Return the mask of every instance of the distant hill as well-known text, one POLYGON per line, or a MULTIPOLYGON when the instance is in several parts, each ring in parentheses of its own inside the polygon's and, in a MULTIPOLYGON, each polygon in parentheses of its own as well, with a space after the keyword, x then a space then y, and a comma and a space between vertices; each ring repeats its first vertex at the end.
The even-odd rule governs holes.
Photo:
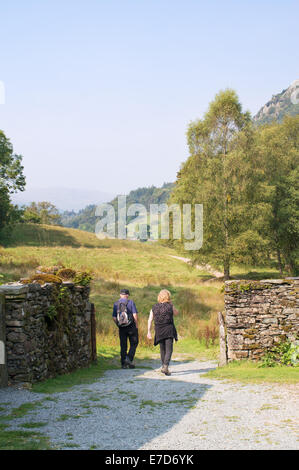
MULTIPOLYGON (((174 186, 174 183, 164 183, 162 187, 155 187, 155 186, 139 188, 130 192, 127 196, 127 207, 134 203, 138 203, 143 204, 148 211, 151 204, 161 204, 167 201, 174 186)), ((66 227, 70 227, 91 232, 95 230, 96 219, 95 215, 95 211, 97 204, 92 204, 77 212, 73 211, 66 211, 62 213, 61 220, 61 224, 66 227)), ((113 205, 117 215, 117 197, 110 201, 110 204, 113 205)))
MULTIPOLYGON (((161 204, 167 201, 174 186, 174 183, 164 183, 162 187, 155 187, 155 186, 139 188, 130 192, 127 196, 126 203, 127 201, 127 206, 131 204, 138 203, 142 204, 149 210, 151 204, 161 204)), ((117 209, 117 196, 110 203, 117 209)))
POLYGON ((98 204, 109 201, 114 197, 115 193, 106 193, 101 191, 88 189, 84 190, 76 188, 51 187, 49 188, 29 188, 12 196, 12 203, 20 205, 27 205, 34 201, 35 202, 48 201, 55 205, 61 212, 67 210, 72 211, 78 211, 84 208, 90 204, 98 204))
POLYGON ((257 124, 263 124, 272 122, 274 120, 281 122, 285 115, 295 115, 299 114, 299 80, 295 80, 288 88, 277 94, 272 96, 271 100, 268 101, 258 112, 253 119, 257 124))

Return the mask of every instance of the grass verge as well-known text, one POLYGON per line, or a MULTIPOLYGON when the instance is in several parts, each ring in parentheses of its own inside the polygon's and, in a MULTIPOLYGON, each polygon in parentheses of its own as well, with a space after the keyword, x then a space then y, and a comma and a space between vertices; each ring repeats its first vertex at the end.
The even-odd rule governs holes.
POLYGON ((235 382, 258 383, 268 382, 273 383, 294 384, 299 383, 299 367, 294 367, 282 366, 263 368, 258 363, 247 361, 233 361, 223 367, 218 367, 217 369, 210 371, 203 375, 203 377, 224 380, 230 380, 235 382))

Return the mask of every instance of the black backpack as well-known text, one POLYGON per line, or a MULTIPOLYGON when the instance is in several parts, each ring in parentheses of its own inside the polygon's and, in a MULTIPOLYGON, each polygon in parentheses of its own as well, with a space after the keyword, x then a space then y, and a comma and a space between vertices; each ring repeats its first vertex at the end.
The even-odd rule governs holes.
POLYGON ((119 327, 124 327, 128 326, 132 324, 134 320, 133 315, 130 311, 129 313, 127 308, 128 300, 123 301, 119 300, 118 302, 117 311, 117 323, 119 327))

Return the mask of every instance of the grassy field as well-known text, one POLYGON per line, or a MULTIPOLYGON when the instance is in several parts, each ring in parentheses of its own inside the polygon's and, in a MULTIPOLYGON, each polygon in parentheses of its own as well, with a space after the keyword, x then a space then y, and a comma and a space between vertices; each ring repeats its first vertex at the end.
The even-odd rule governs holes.
POLYGON ((261 367, 260 364, 248 361, 233 361, 224 367, 220 367, 203 375, 207 377, 238 382, 253 383, 275 382, 276 383, 293 384, 299 382, 299 367, 280 366, 272 367, 261 367))
POLYGON ((144 243, 126 240, 98 240, 94 234, 74 229, 28 224, 15 226, 10 238, 0 250, 2 282, 12 281, 33 274, 37 266, 42 265, 46 266, 59 265, 92 272, 91 300, 96 306, 98 341, 106 346, 118 344, 118 331, 111 319, 113 302, 118 298, 119 290, 123 287, 128 287, 139 311, 140 346, 152 349, 151 343, 146 339, 147 321, 149 312, 161 288, 169 288, 174 303, 181 313, 176 322, 180 338, 176 347, 181 352, 184 344, 190 350, 190 339, 201 341, 201 347, 194 348, 202 352, 210 346, 209 355, 216 346, 218 337, 216 316, 218 310, 223 309, 223 295, 221 291, 222 283, 208 280, 212 278, 208 272, 195 269, 185 263, 170 256, 177 252, 158 243, 144 243))
MULTIPOLYGON (((62 227, 31 224, 21 224, 15 226, 0 248, 0 282, 12 281, 33 274, 38 265, 50 266, 58 265, 91 272, 93 276, 90 300, 95 303, 97 323, 98 343, 104 347, 119 347, 118 331, 111 318, 113 302, 118 298, 119 290, 124 287, 128 287, 139 311, 139 329, 140 343, 137 356, 143 357, 144 351, 159 352, 146 337, 148 313, 157 299, 158 292, 163 288, 170 290, 173 302, 181 314, 175 320, 180 340, 175 344, 174 351, 195 356, 218 359, 218 335, 217 312, 224 309, 222 286, 224 282, 215 279, 206 271, 194 268, 183 262, 170 256, 177 254, 174 250, 159 243, 124 240, 100 240, 92 233, 62 227)), ((279 277, 279 273, 271 268, 265 268, 232 266, 232 274, 234 278, 260 278, 279 277)))

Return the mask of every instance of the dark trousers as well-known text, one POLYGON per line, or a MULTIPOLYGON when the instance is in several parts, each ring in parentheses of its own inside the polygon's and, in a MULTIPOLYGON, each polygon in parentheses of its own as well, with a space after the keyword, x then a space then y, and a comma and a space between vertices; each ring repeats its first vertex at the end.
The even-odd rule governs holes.
POLYGON ((121 364, 123 365, 127 356, 128 356, 131 361, 133 361, 138 343, 138 330, 134 324, 133 326, 123 327, 119 327, 119 333, 121 352, 121 364), (127 342, 128 338, 130 343, 130 348, 128 353, 127 354, 127 349, 128 343, 127 342))
POLYGON ((173 349, 173 338, 167 338, 165 339, 164 339, 159 342, 160 346, 160 353, 162 364, 166 365, 168 366, 172 355, 173 349))

